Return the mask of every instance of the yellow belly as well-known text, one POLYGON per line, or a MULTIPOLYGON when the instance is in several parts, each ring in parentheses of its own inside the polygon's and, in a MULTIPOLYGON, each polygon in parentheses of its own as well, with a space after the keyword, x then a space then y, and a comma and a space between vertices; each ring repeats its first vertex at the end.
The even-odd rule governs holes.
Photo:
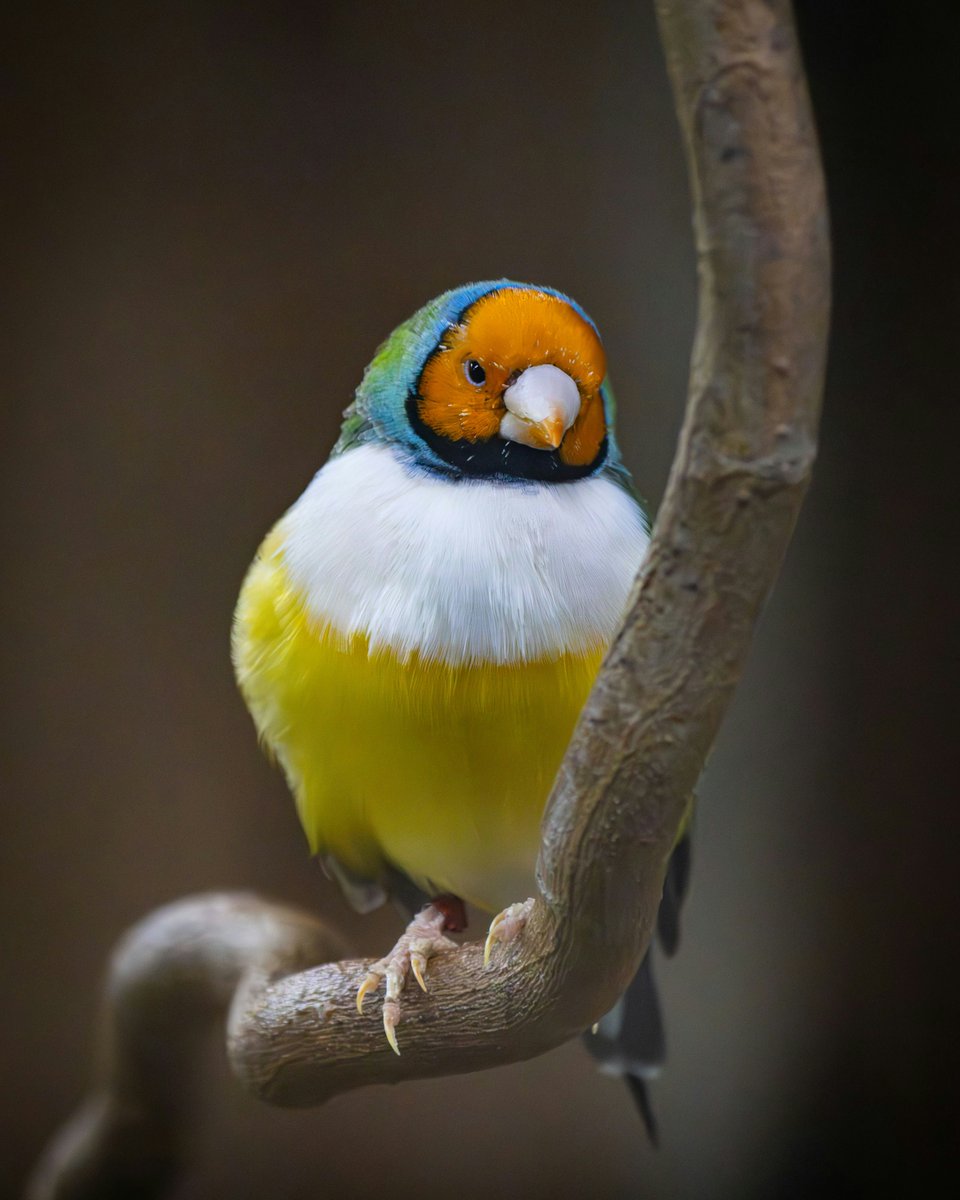
POLYGON ((234 633, 234 659, 241 688, 262 737, 285 770, 311 850, 331 853, 352 872, 375 881, 392 864, 429 893, 450 892, 492 912, 532 893, 542 811, 575 722, 598 669, 602 652, 512 664, 449 665, 412 658, 402 661, 388 651, 370 654, 364 637, 346 641, 328 628, 316 628, 288 581, 275 535, 250 571, 239 600, 234 633))

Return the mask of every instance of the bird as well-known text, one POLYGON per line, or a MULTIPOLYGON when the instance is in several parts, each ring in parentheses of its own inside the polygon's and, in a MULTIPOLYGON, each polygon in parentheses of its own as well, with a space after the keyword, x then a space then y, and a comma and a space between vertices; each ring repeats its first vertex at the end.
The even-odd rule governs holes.
MULTIPOLYGON (((525 897, 533 897, 543 809, 572 731, 624 609, 649 541, 649 518, 617 446, 613 395, 598 327, 577 302, 553 288, 500 279, 454 287, 422 307, 383 342, 362 376, 329 459, 264 539, 242 585, 233 621, 232 652, 236 678, 264 746, 286 776, 310 850, 361 913, 394 898, 412 919, 394 948, 370 969, 358 992, 357 1007, 386 981, 382 1020, 387 1041, 397 1054, 402 991, 411 974, 425 991, 429 959, 455 945, 446 935, 465 928, 467 902, 492 917, 484 956, 523 931, 525 897)), ((626 1077, 653 1139, 657 1135, 645 1086, 664 1058, 662 1024, 648 955, 622 1002, 585 1037, 601 1068, 626 1077)), ((670 862, 659 918, 661 942, 672 953, 689 864, 689 837, 683 835, 670 862)))

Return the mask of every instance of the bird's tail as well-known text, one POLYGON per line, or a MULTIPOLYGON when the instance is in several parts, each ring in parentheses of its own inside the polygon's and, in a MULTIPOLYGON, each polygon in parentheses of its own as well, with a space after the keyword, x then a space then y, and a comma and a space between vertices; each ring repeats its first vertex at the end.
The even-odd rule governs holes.
MULTIPOLYGON (((666 1056, 665 1035, 653 971, 651 946, 633 980, 617 1004, 596 1026, 596 1031, 584 1034, 587 1047, 603 1072, 624 1077, 636 1103, 651 1141, 654 1145, 658 1145, 658 1129, 649 1094, 648 1083, 658 1075, 666 1056)), ((675 953, 679 940, 679 912, 688 884, 690 864, 690 836, 688 831, 676 845, 669 864, 657 920, 657 939, 667 956, 675 953)))

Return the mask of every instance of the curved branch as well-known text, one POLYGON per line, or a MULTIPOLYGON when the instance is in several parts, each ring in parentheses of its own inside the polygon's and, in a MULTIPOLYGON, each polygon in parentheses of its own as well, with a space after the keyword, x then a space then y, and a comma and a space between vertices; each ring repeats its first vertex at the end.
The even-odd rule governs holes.
POLYGON ((54 1146, 34 1186, 33 1197, 79 1197, 84 1179, 114 1179, 123 1162, 164 1164, 173 1160, 184 1113, 174 1086, 189 1071, 187 1040, 167 1041, 173 1030, 198 1025, 197 1015, 230 1005, 227 1048, 234 1071, 261 1099, 280 1105, 312 1105, 356 1086, 478 1069, 536 1055, 580 1032, 609 1009, 634 973, 651 937, 666 864, 688 801, 742 668, 757 615, 771 587, 795 522, 812 466, 827 335, 829 269, 826 209, 816 141, 789 5, 785 0, 658 0, 658 15, 689 159, 699 263, 700 303, 688 408, 667 492, 625 619, 578 724, 545 814, 538 875, 541 891, 523 937, 484 971, 479 947, 472 944, 431 964, 430 995, 405 1001, 401 1057, 388 1049, 377 1013, 358 1020, 353 1000, 368 963, 352 961, 300 968, 331 956, 328 935, 311 919, 247 897, 200 898, 162 911, 135 930, 115 961, 111 988, 113 1041, 108 1088, 54 1146))
POLYGON ((214 1023, 230 1008, 244 1008, 248 994, 260 992, 280 972, 294 971, 343 953, 342 941, 314 917, 242 892, 184 898, 151 914, 128 932, 112 954, 105 998, 107 1020, 96 1087, 82 1107, 51 1141, 27 1189, 30 1198, 62 1197, 74 1200, 130 1195, 145 1197, 163 1194, 180 1166, 192 1111, 192 1093, 201 1060, 200 1045, 214 1023))

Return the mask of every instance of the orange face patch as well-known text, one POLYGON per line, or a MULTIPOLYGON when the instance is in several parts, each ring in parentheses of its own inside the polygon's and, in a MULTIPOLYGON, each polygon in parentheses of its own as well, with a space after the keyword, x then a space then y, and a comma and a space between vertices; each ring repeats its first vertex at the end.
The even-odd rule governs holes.
POLYGON ((565 371, 576 383, 582 399, 579 414, 560 445, 559 456, 566 466, 586 466, 595 460, 606 432, 600 388, 606 373, 605 353, 597 333, 568 303, 556 296, 530 289, 506 288, 484 296, 467 310, 460 324, 451 329, 425 366, 420 379, 418 410, 421 420, 440 436, 454 441, 481 442, 497 437, 504 410, 503 391, 525 368, 549 363, 565 371))

